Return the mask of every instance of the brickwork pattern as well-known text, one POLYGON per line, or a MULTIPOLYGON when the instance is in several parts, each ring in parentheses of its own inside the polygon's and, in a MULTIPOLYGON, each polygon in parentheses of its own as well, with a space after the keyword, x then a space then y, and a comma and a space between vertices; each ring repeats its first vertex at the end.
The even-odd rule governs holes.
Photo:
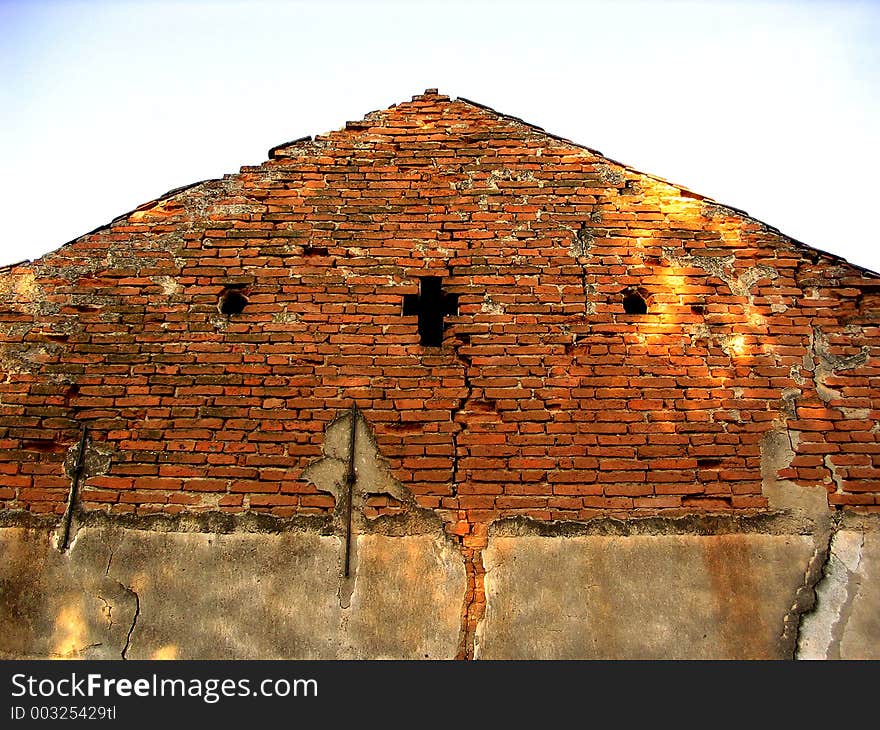
MULTIPOLYGON (((325 428, 356 401, 395 476, 422 507, 439 510, 465 550, 482 547, 490 520, 514 514, 557 520, 636 511, 753 510, 768 506, 762 491, 761 439, 771 429, 787 431, 795 456, 778 477, 827 488, 831 505, 880 510, 880 277, 804 246, 744 214, 474 103, 429 92, 332 133, 279 146, 262 165, 168 194, 42 258, 0 271, 0 508, 62 514, 67 498, 73 456, 83 422, 91 425, 91 442, 80 495, 82 507, 120 513, 257 510, 282 516, 330 512, 335 499, 301 477, 304 467, 320 457, 325 428), (417 317, 403 314, 402 302, 425 276, 442 277, 443 291, 458 295, 458 314, 446 317, 442 348, 420 345, 417 317), (219 309, 229 289, 246 297, 244 311, 225 315, 219 309), (646 301, 647 314, 627 314, 622 301, 631 294, 646 301)), ((396 509, 390 498, 373 497, 371 515, 396 509)), ((480 603, 482 575, 476 568, 468 575, 480 603)))

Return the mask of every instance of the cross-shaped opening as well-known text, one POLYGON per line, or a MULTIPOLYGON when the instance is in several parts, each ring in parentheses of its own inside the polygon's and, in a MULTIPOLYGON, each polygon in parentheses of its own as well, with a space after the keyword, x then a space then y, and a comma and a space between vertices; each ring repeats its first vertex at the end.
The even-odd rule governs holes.
POLYGON ((453 316, 458 314, 458 295, 444 292, 442 288, 442 278, 435 276, 420 277, 419 294, 404 295, 403 302, 403 316, 418 315, 418 330, 420 338, 420 342, 423 346, 438 347, 442 345, 445 316, 453 316))

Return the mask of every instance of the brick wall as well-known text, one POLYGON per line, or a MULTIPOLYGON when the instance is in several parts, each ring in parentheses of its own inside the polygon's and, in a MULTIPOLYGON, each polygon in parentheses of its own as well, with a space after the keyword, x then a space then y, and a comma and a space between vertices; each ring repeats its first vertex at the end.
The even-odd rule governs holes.
MULTIPOLYGON (((803 486, 824 485, 832 505, 880 510, 880 280, 876 275, 799 244, 752 218, 490 109, 430 92, 327 135, 278 146, 261 166, 168 194, 42 258, 0 272, 0 508, 62 514, 71 480, 68 473, 82 424, 90 424, 89 456, 80 496, 83 509, 128 513, 256 510, 283 516, 332 511, 335 499, 302 477, 303 468, 320 457, 326 427, 356 401, 393 473, 422 507, 441 510, 451 532, 478 545, 490 519, 516 513, 543 519, 583 519, 607 512, 753 510, 768 506, 762 487, 762 440, 771 432, 787 434, 794 458, 776 476, 803 486), (441 348, 420 345, 418 317, 403 310, 427 276, 441 277, 442 292, 457 297, 457 312, 446 317, 441 348), (241 313, 220 312, 224 294, 233 289, 247 300, 241 313), (647 313, 626 313, 623 299, 646 303, 647 313)), ((393 498, 377 497, 370 502, 375 513, 394 507, 393 498)))

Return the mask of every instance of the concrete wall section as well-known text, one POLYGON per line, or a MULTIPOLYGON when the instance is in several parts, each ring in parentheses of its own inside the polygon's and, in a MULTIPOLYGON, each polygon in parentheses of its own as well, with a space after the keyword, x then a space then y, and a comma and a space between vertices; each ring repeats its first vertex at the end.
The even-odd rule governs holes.
POLYGON ((551 537, 492 537, 485 552, 487 608, 477 634, 476 657, 487 659, 667 659, 690 658, 785 658, 782 636, 785 617, 791 609, 814 550, 813 538, 799 535, 733 534, 708 536, 662 535, 551 537))
POLYGON ((54 549, 53 537, 49 530, 8 527, 0 530, 0 658, 71 658, 120 659, 137 610, 135 596, 106 573, 108 549, 102 546, 97 550, 83 542, 68 556, 54 549))
POLYGON ((451 658, 459 643, 460 615, 466 584, 464 562, 441 534, 394 537, 372 534, 359 536, 357 571, 348 590, 340 590, 341 541, 337 537, 305 532, 212 534, 83 527, 67 555, 53 549, 48 531, 7 528, 0 531, 0 551, 9 558, 0 565, 0 657, 161 658, 262 658, 451 658))
POLYGON ((562 523, 534 529, 556 530, 558 534, 538 534, 518 523, 490 532, 487 546, 475 560, 484 567, 485 609, 474 633, 462 631, 473 595, 461 550, 438 526, 411 534, 369 531, 358 535, 351 578, 342 579, 343 544, 338 536, 313 528, 256 532, 239 529, 226 532, 144 529, 110 523, 80 527, 68 552, 56 550, 49 527, 16 526, 0 527, 0 658, 410 658, 455 658, 465 641, 469 657, 496 659, 880 658, 880 531, 876 519, 836 521, 828 532, 778 531, 789 523, 753 520, 750 531, 733 531, 743 523, 562 523), (597 532, 629 529, 629 534, 597 532))

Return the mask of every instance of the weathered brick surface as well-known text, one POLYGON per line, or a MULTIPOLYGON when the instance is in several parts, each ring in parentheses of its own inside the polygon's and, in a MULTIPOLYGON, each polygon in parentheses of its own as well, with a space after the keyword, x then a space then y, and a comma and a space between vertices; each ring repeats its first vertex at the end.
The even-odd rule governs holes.
MULTIPOLYGON (((779 477, 827 488, 830 504, 880 510, 880 277, 793 241, 743 214, 475 104, 428 93, 325 136, 279 146, 265 164, 169 194, 35 262, 9 268, 0 275, 0 508, 63 513, 70 480, 63 467, 83 423, 90 423, 93 446, 104 454, 86 472, 81 495, 84 508, 136 513, 250 509, 283 515, 331 511, 334 499, 300 477, 306 465, 320 457, 325 427, 355 401, 375 432, 379 449, 421 506, 441 510, 465 547, 482 547, 488 520, 519 513, 542 519, 582 519, 606 511, 763 509, 760 443, 768 429, 788 429, 797 455, 779 477), (444 290, 458 295, 459 314, 447 318, 442 349, 420 346, 416 316, 402 316, 402 301, 428 275, 443 277, 444 290), (217 303, 229 287, 241 289, 249 302, 241 314, 222 315, 217 303), (635 289, 648 301, 648 314, 625 314, 622 297, 635 289)), ((395 509, 380 500, 369 504, 372 515, 395 509)))

